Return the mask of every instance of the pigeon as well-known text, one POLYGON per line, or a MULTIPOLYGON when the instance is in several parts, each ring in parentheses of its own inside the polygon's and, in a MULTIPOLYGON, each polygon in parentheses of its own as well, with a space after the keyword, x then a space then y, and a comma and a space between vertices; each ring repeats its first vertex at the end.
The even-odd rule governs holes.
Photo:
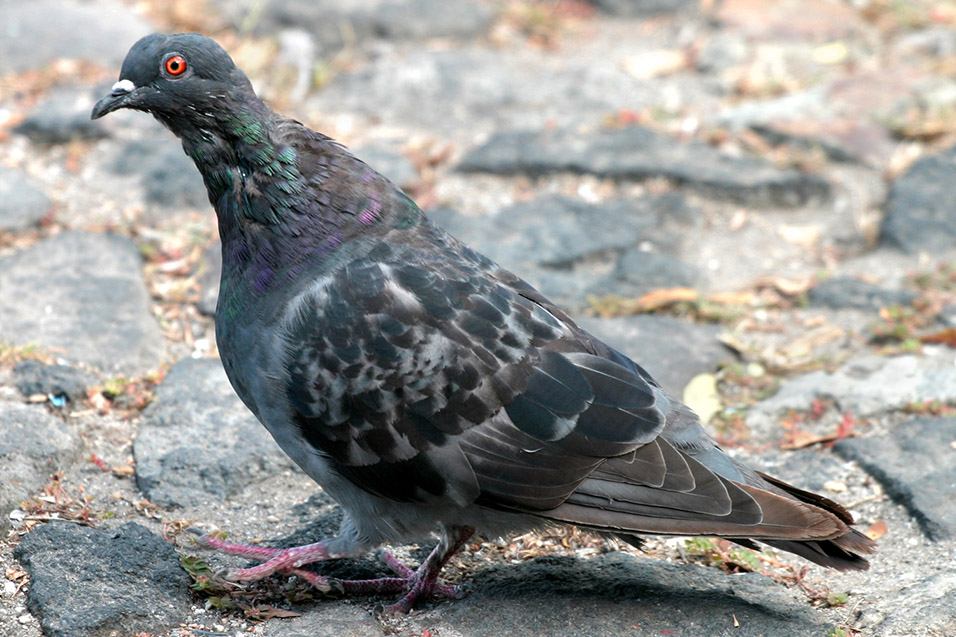
POLYGON ((345 515, 336 536, 305 546, 283 549, 233 544, 210 534, 200 540, 207 547, 262 563, 222 574, 229 581, 253 581, 275 573, 300 576, 323 592, 400 596, 387 610, 403 614, 428 597, 460 598, 466 588, 441 584, 438 573, 475 533, 495 537, 568 523, 639 546, 644 534, 718 536, 755 549, 757 541, 838 570, 866 569, 875 543, 854 528, 850 512, 835 502, 749 468, 726 454, 702 427, 695 413, 665 392, 643 367, 585 330, 528 283, 444 232, 402 191, 331 138, 274 112, 254 91, 249 80, 219 44, 201 34, 151 34, 133 45, 109 94, 93 106, 92 119, 123 108, 148 112, 175 134, 200 171, 218 219, 223 266, 215 323, 222 364, 235 391, 295 463, 341 505, 345 515), (382 553, 395 576, 366 580, 325 578, 304 567, 309 563, 361 556, 381 545, 416 542, 438 533, 438 545, 416 570, 382 553))

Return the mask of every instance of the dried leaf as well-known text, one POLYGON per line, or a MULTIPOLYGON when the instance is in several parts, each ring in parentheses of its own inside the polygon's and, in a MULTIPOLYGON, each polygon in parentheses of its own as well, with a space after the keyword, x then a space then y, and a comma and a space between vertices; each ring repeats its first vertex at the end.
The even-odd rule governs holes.
POLYGON ((696 290, 689 288, 661 288, 650 292, 642 296, 636 301, 636 305, 643 311, 658 309, 680 302, 692 302, 698 300, 699 295, 696 290))
POLYGON ((708 301, 719 304, 732 305, 753 305, 757 297, 751 289, 737 292, 717 293, 706 296, 708 301))
POLYGON ((827 65, 838 64, 844 62, 847 58, 849 54, 849 50, 846 44, 841 41, 837 41, 818 46, 812 51, 812 60, 818 64, 827 65))
POLYGON ((687 68, 689 61, 687 53, 681 50, 666 50, 662 49, 640 53, 628 56, 622 61, 625 72, 637 79, 648 79, 676 72, 687 68))
POLYGON ((877 520, 866 530, 865 535, 870 539, 875 541, 885 535, 888 529, 886 522, 883 520, 877 520))
POLYGON ((707 423, 717 413, 721 411, 723 407, 717 391, 716 378, 713 374, 706 373, 695 376, 685 387, 683 393, 683 402, 695 412, 703 423, 707 423))
POLYGON ((813 284, 813 279, 809 277, 795 280, 774 276, 766 276, 758 279, 753 283, 756 288, 766 287, 770 287, 787 296, 795 296, 809 290, 813 284))
POLYGON ((956 327, 947 327, 947 328, 932 334, 920 337, 919 340, 924 343, 929 343, 944 344, 950 347, 956 347, 956 327))
POLYGON ((301 616, 301 613, 289 610, 267 606, 258 608, 257 618, 264 620, 275 618, 292 618, 301 616))
MULTIPOLYGON (((821 235, 820 227, 809 225, 800 226, 796 225, 782 225, 778 228, 778 232, 782 239, 788 243, 807 249, 812 248, 818 243, 821 235)), ((783 289, 778 288, 782 292, 786 293, 783 289)))
POLYGON ((846 484, 840 481, 832 480, 826 480, 823 485, 827 490, 835 492, 844 492, 848 490, 846 484))
POLYGON ((793 450, 800 449, 811 446, 815 444, 829 442, 837 439, 835 434, 820 435, 815 433, 794 427, 789 433, 788 438, 781 444, 781 448, 787 450, 793 450))

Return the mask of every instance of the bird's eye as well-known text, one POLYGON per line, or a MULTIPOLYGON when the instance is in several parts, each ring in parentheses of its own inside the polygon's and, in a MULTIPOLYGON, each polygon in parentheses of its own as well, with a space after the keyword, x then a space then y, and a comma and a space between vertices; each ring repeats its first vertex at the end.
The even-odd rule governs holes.
POLYGON ((187 65, 185 58, 181 55, 176 54, 171 56, 165 60, 164 67, 167 73, 172 76, 178 76, 182 74, 186 71, 187 65))

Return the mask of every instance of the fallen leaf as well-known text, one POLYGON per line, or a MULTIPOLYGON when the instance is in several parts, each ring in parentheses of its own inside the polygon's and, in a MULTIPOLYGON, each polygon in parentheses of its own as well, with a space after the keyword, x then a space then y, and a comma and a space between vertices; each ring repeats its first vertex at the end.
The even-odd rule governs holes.
POLYGON ((831 65, 843 62, 848 58, 849 52, 847 45, 841 41, 837 41, 818 46, 812 51, 812 58, 815 63, 826 65, 831 65))
POLYGON ((787 439, 781 444, 781 448, 787 450, 793 450, 800 449, 820 443, 832 441, 836 439, 835 434, 819 435, 812 432, 794 427, 789 433, 787 439))
POLYGON ((809 290, 813 284, 813 279, 809 277, 801 279, 788 279, 776 276, 766 276, 759 278, 753 282, 754 287, 758 288, 765 287, 770 287, 787 296, 795 296, 809 290))
POLYGON ((823 485, 827 490, 835 492, 845 492, 847 488, 846 484, 842 482, 834 480, 826 480, 823 485))
POLYGON ((682 70, 688 67, 689 59, 687 53, 681 50, 673 50, 661 49, 632 55, 625 57, 622 62, 625 72, 637 79, 649 79, 682 70))
POLYGON ((695 412, 703 423, 709 422, 713 416, 723 409, 717 390, 716 377, 712 374, 706 373, 695 376, 685 387, 683 393, 683 402, 695 412))
POLYGON ((780 349, 781 353, 788 359, 793 360, 802 358, 812 353, 815 348, 835 340, 842 338, 845 334, 844 330, 838 326, 834 325, 822 325, 793 340, 780 349))
POLYGON ((688 288, 660 288, 652 291, 638 298, 635 305, 643 311, 658 309, 680 302, 697 301, 700 296, 696 290, 688 288))
POLYGON ((882 520, 876 520, 867 530, 865 534, 868 538, 875 541, 885 535, 888 529, 887 524, 882 520))
POLYGON ((788 243, 807 249, 814 247, 819 241, 821 234, 820 228, 813 226, 782 225, 778 228, 778 232, 782 239, 788 243))
POLYGON ((301 616, 301 614, 290 610, 272 607, 259 607, 257 616, 264 620, 275 618, 292 618, 301 616))
POLYGON ((920 337, 919 340, 924 343, 929 343, 944 344, 950 347, 956 347, 956 327, 948 327, 938 332, 920 337))
POLYGON ((751 305, 755 302, 756 296, 752 290, 745 290, 737 292, 715 293, 707 296, 707 300, 715 303, 729 305, 751 305))

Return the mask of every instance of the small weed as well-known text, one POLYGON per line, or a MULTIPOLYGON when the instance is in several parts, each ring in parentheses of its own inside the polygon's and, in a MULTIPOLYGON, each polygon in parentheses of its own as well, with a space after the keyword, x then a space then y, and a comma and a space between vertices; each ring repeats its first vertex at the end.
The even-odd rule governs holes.
POLYGON ((20 503, 20 507, 25 512, 24 522, 29 530, 38 523, 56 519, 72 521, 87 526, 94 526, 97 520, 116 515, 111 512, 94 510, 91 506, 92 501, 84 492, 83 486, 79 484, 75 487, 64 485, 61 471, 51 476, 50 483, 43 488, 43 494, 20 503))
POLYGON ((38 360, 44 362, 52 362, 53 358, 41 349, 38 345, 34 344, 18 345, 0 341, 0 366, 12 366, 21 360, 30 359, 38 360))
POLYGON ((703 558, 709 566, 717 567, 729 573, 750 572, 757 570, 761 561, 759 555, 750 549, 734 547, 728 540, 702 537, 695 537, 685 541, 685 549, 688 555, 703 558))
POLYGON ((950 416, 956 413, 956 407, 951 406, 937 400, 928 400, 920 402, 912 402, 903 406, 902 411, 909 414, 919 415, 944 416, 950 416))

